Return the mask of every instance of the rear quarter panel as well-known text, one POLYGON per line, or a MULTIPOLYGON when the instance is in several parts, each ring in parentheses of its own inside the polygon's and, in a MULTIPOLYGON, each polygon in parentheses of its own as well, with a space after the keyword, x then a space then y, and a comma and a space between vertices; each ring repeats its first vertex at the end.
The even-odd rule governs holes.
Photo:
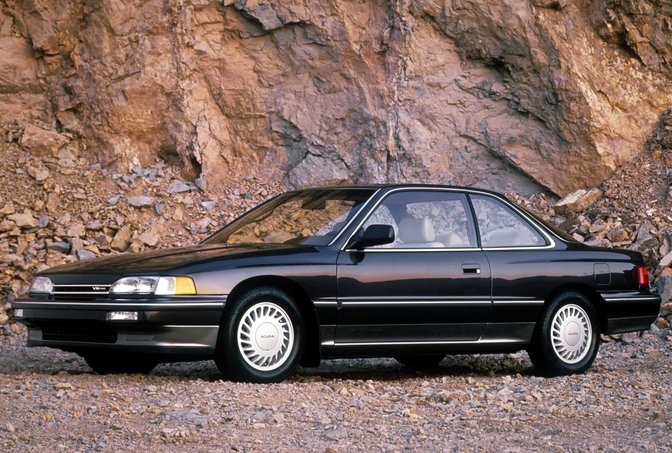
MULTIPOLYGON (((628 250, 591 248, 578 244, 569 244, 561 243, 555 249, 539 250, 487 251, 487 255, 490 262, 493 278, 492 282, 493 302, 493 322, 514 322, 537 321, 543 310, 544 303, 521 303, 527 300, 548 302, 551 296, 564 288, 581 289, 596 296, 607 293, 616 293, 639 290, 636 269, 643 262, 639 254, 628 250), (520 303, 505 303, 506 300, 522 302, 520 303)), ((614 313, 603 313, 610 317, 614 313)))

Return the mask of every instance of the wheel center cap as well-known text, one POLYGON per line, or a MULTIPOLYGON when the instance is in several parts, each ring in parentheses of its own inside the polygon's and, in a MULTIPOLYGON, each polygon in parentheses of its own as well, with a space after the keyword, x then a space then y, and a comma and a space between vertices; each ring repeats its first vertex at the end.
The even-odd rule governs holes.
POLYGON ((263 350, 268 351, 272 349, 277 345, 278 339, 279 334, 277 328, 271 323, 266 322, 262 324, 257 328, 255 336, 255 340, 259 348, 263 350))
POLYGON ((573 321, 566 326, 564 334, 565 340, 566 343, 571 346, 575 346, 579 343, 580 337, 580 327, 578 323, 573 321))

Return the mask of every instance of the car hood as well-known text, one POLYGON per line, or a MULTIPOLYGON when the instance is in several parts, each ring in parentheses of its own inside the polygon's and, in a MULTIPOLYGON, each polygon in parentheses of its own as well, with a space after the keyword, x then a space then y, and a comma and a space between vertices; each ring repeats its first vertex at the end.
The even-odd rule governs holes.
POLYGON ((167 249, 136 253, 128 253, 103 257, 62 265, 40 272, 41 275, 69 273, 76 274, 132 274, 169 272, 187 266, 202 264, 208 262, 263 255, 281 255, 297 253, 304 251, 314 250, 312 246, 274 244, 218 245, 205 245, 167 249))

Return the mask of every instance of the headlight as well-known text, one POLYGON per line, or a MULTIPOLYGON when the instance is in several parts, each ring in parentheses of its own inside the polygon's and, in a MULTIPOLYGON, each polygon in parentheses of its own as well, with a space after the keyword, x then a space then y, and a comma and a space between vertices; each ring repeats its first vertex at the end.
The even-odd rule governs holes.
POLYGON ((110 289, 110 293, 133 294, 153 294, 158 281, 158 277, 126 277, 119 280, 112 285, 110 289))
POLYGON ((196 291, 194 283, 192 279, 188 277, 164 277, 143 276, 139 277, 126 277, 119 280, 111 286, 110 292, 114 294, 144 294, 167 295, 195 295, 196 291))
POLYGON ((53 283, 49 278, 45 277, 35 277, 30 289, 30 293, 40 293, 49 294, 53 289, 53 283))

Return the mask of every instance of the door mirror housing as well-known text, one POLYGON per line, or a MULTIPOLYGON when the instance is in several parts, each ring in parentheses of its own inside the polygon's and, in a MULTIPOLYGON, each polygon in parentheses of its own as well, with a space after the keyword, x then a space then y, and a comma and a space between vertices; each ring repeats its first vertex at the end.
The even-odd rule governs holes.
POLYGON ((357 249, 359 250, 370 247, 392 243, 395 239, 395 233, 392 225, 374 224, 367 227, 364 231, 359 233, 351 244, 349 248, 357 249))

